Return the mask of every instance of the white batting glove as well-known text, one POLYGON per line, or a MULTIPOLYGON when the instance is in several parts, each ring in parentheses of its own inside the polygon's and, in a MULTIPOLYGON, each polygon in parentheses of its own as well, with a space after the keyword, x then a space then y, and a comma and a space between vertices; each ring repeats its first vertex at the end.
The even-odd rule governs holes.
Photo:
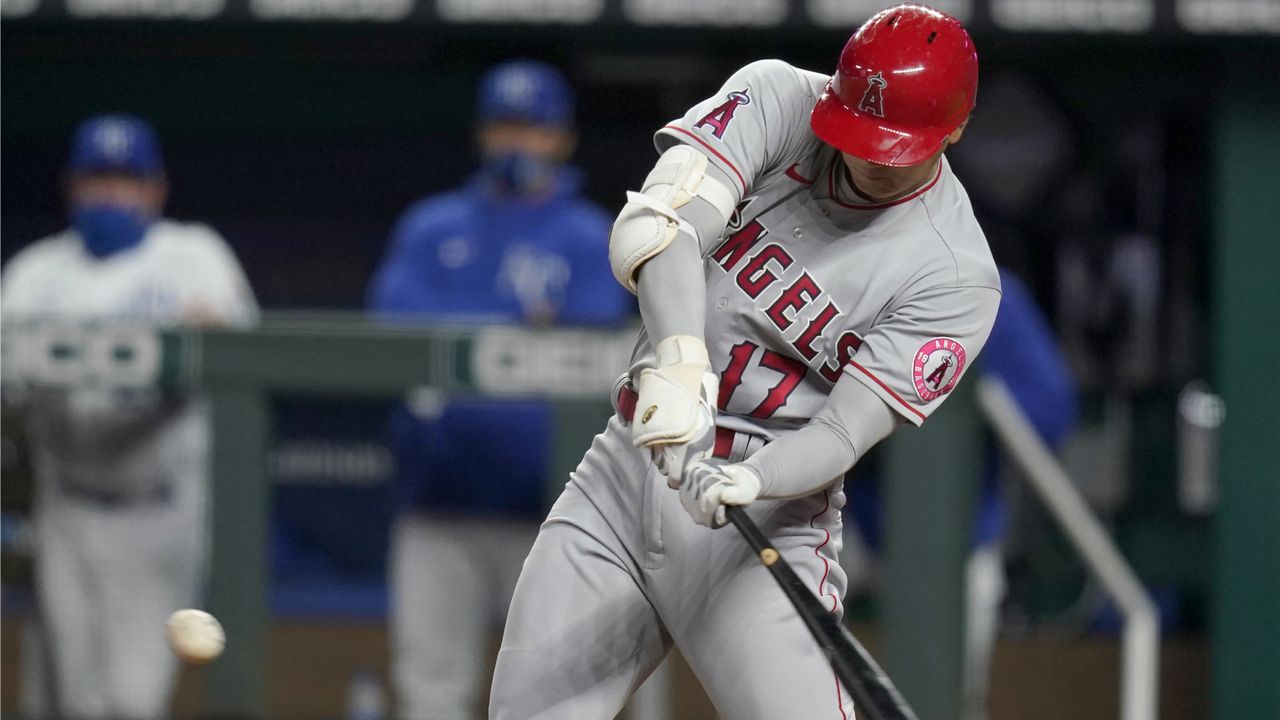
POLYGON ((692 336, 671 336, 655 346, 658 367, 643 370, 636 382, 637 399, 634 417, 631 426, 634 446, 650 448, 660 471, 667 477, 670 488, 678 487, 686 467, 691 463, 710 456, 714 444, 715 412, 718 383, 715 375, 711 372, 706 347, 702 341, 692 336))
POLYGON ((761 490, 761 481, 754 469, 742 464, 713 465, 697 460, 689 465, 678 489, 682 505, 696 523, 707 527, 718 528, 726 524, 725 505, 746 506, 755 501, 761 490))

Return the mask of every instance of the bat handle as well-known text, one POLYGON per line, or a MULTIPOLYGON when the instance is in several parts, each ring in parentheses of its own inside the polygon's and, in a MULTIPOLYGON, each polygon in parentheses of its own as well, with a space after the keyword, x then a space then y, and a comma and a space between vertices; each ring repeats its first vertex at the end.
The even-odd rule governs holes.
POLYGON ((765 567, 771 567, 780 559, 780 554, 755 523, 750 520, 742 506, 730 506, 725 507, 727 519, 739 530, 765 567))
POLYGON ((768 538, 747 515, 744 507, 733 505, 725 505, 725 514, 728 521, 738 529, 753 551, 759 554, 766 550, 771 550, 775 553, 777 552, 768 538))

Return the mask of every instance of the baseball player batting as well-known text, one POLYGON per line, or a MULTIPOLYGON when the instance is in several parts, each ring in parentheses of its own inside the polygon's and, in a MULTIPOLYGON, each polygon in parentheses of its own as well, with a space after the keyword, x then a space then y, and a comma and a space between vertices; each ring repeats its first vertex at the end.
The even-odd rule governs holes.
POLYGON ((900 5, 876 14, 851 36, 831 77, 769 59, 744 66, 712 96, 657 132, 658 162, 637 193, 631 191, 611 231, 610 257, 616 279, 637 294, 644 323, 629 374, 618 382, 616 418, 597 436, 543 525, 517 586, 493 680, 490 715, 493 720, 612 717, 674 644, 680 648, 722 716, 736 720, 851 718, 852 701, 787 599, 738 534, 723 529, 726 505, 741 506, 837 619, 846 580, 838 565, 843 474, 874 445, 906 422, 919 426, 943 402, 987 339, 1001 297, 997 269, 968 199, 942 152, 961 137, 975 101, 978 70, 974 44, 958 20, 923 6, 900 5))

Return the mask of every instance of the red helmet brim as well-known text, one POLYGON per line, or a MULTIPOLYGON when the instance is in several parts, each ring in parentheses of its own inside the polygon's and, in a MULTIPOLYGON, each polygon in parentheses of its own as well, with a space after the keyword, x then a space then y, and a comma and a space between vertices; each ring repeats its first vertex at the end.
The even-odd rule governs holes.
POLYGON ((810 124, 815 135, 824 142, 850 155, 882 165, 897 167, 916 165, 927 160, 938 151, 954 128, 914 128, 909 130, 892 127, 879 118, 860 112, 844 104, 829 84, 811 112, 810 124))

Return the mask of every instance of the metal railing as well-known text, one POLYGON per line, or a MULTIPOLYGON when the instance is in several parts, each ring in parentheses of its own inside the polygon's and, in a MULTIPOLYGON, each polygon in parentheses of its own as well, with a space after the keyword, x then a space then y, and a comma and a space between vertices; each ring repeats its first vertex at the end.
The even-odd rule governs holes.
POLYGON ((1121 720, 1156 720, 1158 709, 1158 682, 1160 642, 1157 610, 1135 574, 1046 444, 1041 439, 1003 382, 991 375, 979 379, 977 394, 980 410, 1012 460, 1023 470, 1036 493, 1109 596, 1117 603, 1124 618, 1122 649, 1121 720))

